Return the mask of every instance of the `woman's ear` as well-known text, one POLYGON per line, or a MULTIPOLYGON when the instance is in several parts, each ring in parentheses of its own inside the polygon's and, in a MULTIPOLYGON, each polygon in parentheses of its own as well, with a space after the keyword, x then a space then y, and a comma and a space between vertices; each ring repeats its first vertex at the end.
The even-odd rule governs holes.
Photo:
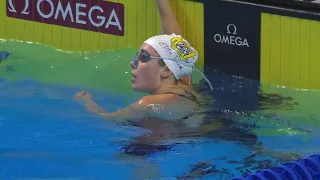
POLYGON ((161 68, 161 78, 164 79, 168 78, 172 73, 172 71, 166 66, 165 66, 161 68))

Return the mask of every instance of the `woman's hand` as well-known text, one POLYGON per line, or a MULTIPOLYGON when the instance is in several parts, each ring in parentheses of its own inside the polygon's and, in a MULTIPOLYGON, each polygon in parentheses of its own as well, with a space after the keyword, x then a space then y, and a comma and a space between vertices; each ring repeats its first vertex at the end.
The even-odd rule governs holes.
POLYGON ((89 111, 99 114, 103 113, 104 112, 103 109, 98 106, 92 99, 92 97, 90 93, 85 91, 81 91, 75 94, 75 98, 79 101, 83 101, 84 103, 85 108, 89 111))
POLYGON ((83 100, 87 102, 88 101, 92 101, 92 99, 91 94, 85 91, 81 91, 75 94, 75 98, 78 100, 83 100))

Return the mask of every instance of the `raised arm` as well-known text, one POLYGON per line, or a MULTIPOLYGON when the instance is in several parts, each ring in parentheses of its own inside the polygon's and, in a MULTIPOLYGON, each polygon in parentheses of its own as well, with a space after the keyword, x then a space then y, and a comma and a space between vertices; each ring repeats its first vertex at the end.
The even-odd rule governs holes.
POLYGON ((169 0, 156 0, 156 3, 159 11, 161 24, 163 34, 170 34, 174 33, 178 35, 182 35, 182 32, 180 27, 175 16, 174 16, 169 0))
MULTIPOLYGON (((161 25, 162 29, 162 34, 170 34, 174 33, 178 35, 182 35, 182 32, 180 27, 174 14, 173 13, 169 0, 156 0, 156 2, 160 16, 161 25)), ((192 86, 192 80, 191 76, 187 76, 180 79, 179 78, 179 82, 185 85, 192 86)))

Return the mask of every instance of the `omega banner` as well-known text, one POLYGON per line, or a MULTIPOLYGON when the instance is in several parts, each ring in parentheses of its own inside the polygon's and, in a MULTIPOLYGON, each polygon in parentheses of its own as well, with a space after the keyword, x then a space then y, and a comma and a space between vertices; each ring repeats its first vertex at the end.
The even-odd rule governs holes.
POLYGON ((227 73, 252 79, 260 80, 260 19, 261 13, 260 9, 255 6, 232 1, 210 0, 212 1, 206 0, 204 6, 205 32, 205 66, 227 73))
POLYGON ((9 17, 27 20, 44 23, 57 25, 98 32, 122 36, 124 35, 124 5, 119 3, 109 2, 111 1, 93 0, 21 0, 6 0, 6 8, 7 16, 9 17))

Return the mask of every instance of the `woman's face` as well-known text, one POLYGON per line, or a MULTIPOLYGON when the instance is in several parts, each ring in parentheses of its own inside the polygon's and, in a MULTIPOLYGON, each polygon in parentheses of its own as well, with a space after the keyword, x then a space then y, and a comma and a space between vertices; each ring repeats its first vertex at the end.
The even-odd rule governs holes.
MULTIPOLYGON (((141 62, 141 59, 137 55, 138 66, 135 66, 134 62, 131 62, 132 72, 132 77, 133 75, 132 82, 132 88, 136 91, 150 93, 156 89, 161 85, 161 67, 159 63, 159 59, 152 59, 146 62, 141 62)), ((144 52, 148 53, 151 56, 159 57, 159 54, 148 44, 144 43, 141 47, 139 53, 140 54, 144 52)))

